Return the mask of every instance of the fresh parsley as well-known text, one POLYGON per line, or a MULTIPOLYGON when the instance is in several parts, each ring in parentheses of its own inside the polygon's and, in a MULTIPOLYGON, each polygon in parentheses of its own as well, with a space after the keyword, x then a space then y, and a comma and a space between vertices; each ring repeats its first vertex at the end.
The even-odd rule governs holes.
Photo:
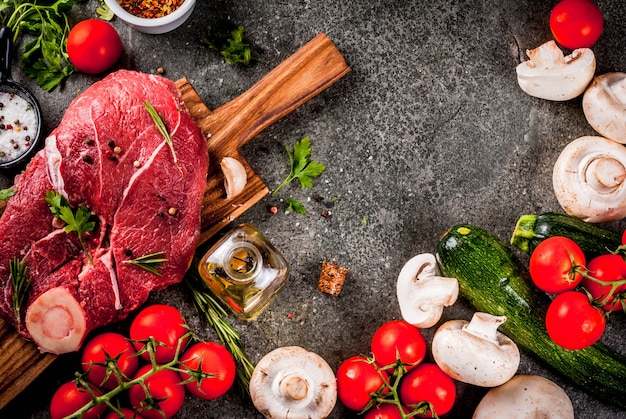
POLYGON ((8 188, 6 189, 0 189, 0 201, 5 201, 9 199, 9 198, 17 193, 17 190, 13 188, 8 188))
POLYGON ((31 0, 1 0, 0 5, 0 23, 4 26, 10 28, 14 35, 13 42, 17 40, 22 31, 34 38, 24 45, 22 59, 26 74, 37 80, 37 84, 43 89, 49 91, 60 85, 65 78, 77 71, 69 60, 66 47, 66 42, 70 29, 68 13, 73 6, 85 0, 49 0, 45 1, 31 0))
POLYGON ((96 9, 96 13, 101 20, 107 21, 111 21, 115 15, 114 14, 113 12, 104 1, 105 0, 98 0, 98 6, 96 9))
POLYGON ((84 205, 73 211, 67 199, 57 192, 47 190, 45 199, 49 206, 52 215, 66 223, 65 232, 67 233, 76 232, 79 242, 84 252, 87 256, 92 265, 93 261, 85 245, 82 237, 84 233, 91 231, 95 228, 95 222, 91 220, 91 211, 84 205))
MULTIPOLYGON (((311 153, 310 138, 307 136, 296 142, 292 152, 288 145, 286 149, 289 158, 290 168, 290 173, 276 189, 271 193, 274 197, 283 187, 296 179, 299 180, 302 189, 311 188, 313 185, 313 179, 318 176, 326 169, 325 165, 316 161, 311 161, 310 158, 311 153)), ((306 211, 301 203, 293 199, 287 199, 287 211, 293 210, 298 213, 306 215, 306 211)))
POLYGON ((200 43, 220 53, 224 58, 227 63, 234 64, 248 64, 258 60, 252 56, 252 51, 249 44, 244 42, 244 30, 243 26, 238 26, 237 28, 225 33, 219 32, 213 35, 211 39, 203 39, 200 43))

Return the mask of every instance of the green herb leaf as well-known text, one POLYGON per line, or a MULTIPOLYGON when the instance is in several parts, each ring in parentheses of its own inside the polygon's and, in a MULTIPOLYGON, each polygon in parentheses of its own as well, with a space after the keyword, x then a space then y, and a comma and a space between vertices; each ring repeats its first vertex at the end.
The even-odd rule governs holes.
POLYGON ((24 259, 20 260, 17 258, 13 258, 9 263, 12 291, 12 304, 14 312, 18 325, 21 323, 21 308, 26 296, 32 278, 28 274, 28 268, 24 263, 24 259))
POLYGON ((92 231, 95 227, 95 222, 91 220, 91 213, 87 207, 81 206, 74 212, 66 198, 57 192, 48 190, 46 193, 45 199, 49 206, 52 215, 66 223, 65 232, 68 233, 75 232, 83 250, 93 266, 93 261, 83 241, 82 235, 87 232, 92 231))
POLYGON ((37 80, 37 84, 44 90, 52 90, 61 84, 65 78, 76 72, 76 68, 71 64, 67 53, 66 42, 70 29, 68 13, 74 5, 82 2, 85 0, 60 0, 43 2, 23 0, 2 0, 0 11, 0 23, 10 28, 14 35, 14 42, 18 40, 21 31, 35 38, 23 46, 22 60, 26 74, 37 80))
POLYGON ((17 193, 17 190, 13 188, 9 188, 5 189, 1 189, 0 192, 0 200, 5 201, 9 199, 9 198, 17 193))
MULTIPOLYGON (((311 154, 310 138, 308 136, 296 142, 292 151, 287 145, 286 150, 288 155, 291 169, 289 174, 279 186, 272 192, 272 196, 275 196, 281 188, 296 179, 300 181, 302 190, 313 186, 313 179, 318 176, 327 168, 322 164, 316 161, 311 161, 309 158, 311 154)), ((292 199, 287 199, 287 211, 294 211, 300 214, 306 214, 306 211, 301 203, 292 199)))
POLYGON ((201 43, 218 52, 222 55, 227 63, 234 64, 248 64, 257 60, 252 54, 249 44, 244 42, 244 29, 241 25, 229 33, 217 33, 210 39, 203 39, 201 43))
POLYGON ((144 107, 151 117, 157 128, 170 148, 173 158, 175 164, 177 164, 177 159, 175 151, 173 147, 173 141, 165 123, 159 114, 148 99, 144 103, 144 107))
POLYGON ((111 21, 115 15, 114 14, 113 12, 107 5, 103 0, 98 0, 99 7, 96 8, 96 13, 101 20, 107 21, 111 21))
POLYGON ((167 258, 159 257, 165 254, 165 251, 161 251, 141 256, 136 258, 122 261, 122 263, 129 263, 154 274, 160 277, 162 276, 160 271, 162 268, 162 264, 168 260, 167 258))
POLYGON ((306 215, 307 212, 304 206, 298 201, 294 199, 287 199, 286 202, 287 206, 286 211, 289 212, 294 211, 299 214, 306 215))

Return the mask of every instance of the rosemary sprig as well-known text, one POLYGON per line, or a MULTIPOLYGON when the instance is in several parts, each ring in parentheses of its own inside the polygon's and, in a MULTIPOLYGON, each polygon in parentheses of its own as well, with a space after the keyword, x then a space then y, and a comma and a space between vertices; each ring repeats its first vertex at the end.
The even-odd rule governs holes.
POLYGON ((24 259, 20 260, 15 257, 9 263, 12 291, 12 305, 18 326, 18 328, 21 322, 21 307, 26 297, 27 293, 32 277, 28 276, 28 268, 24 263, 24 259))
POLYGON ((166 262, 169 259, 162 257, 157 257, 165 254, 164 251, 157 252, 148 254, 138 257, 134 259, 123 260, 122 263, 129 263, 154 274, 160 277, 162 276, 160 271, 162 268, 162 263, 166 262))
POLYGON ((214 299, 202 281, 197 272, 191 269, 187 273, 184 282, 190 291, 194 306, 199 314, 203 315, 208 324, 215 330, 218 337, 226 346, 229 350, 238 364, 237 373, 237 382, 241 395, 246 399, 250 399, 249 386, 250 378, 254 369, 254 366, 242 348, 241 338, 238 332, 226 320, 227 314, 223 307, 214 299))
POLYGON ((95 228, 95 222, 91 220, 91 212, 85 205, 81 206, 75 211, 73 211, 67 199, 56 191, 46 190, 45 200, 49 204, 50 210, 54 217, 58 218, 66 223, 65 230, 66 233, 76 232, 79 242, 91 265, 93 265, 93 261, 85 245, 82 237, 84 233, 91 231, 95 228))
POLYGON ((157 128, 170 148, 173 158, 175 164, 177 164, 177 157, 173 145, 173 141, 165 123, 159 114, 148 99, 144 103, 144 107, 151 117, 157 128))

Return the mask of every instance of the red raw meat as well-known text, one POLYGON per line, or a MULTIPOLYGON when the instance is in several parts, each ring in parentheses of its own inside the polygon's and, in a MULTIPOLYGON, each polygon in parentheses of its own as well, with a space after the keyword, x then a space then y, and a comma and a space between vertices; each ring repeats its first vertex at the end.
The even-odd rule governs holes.
POLYGON ((147 300, 150 291, 162 289, 181 281, 194 253, 200 231, 200 215, 208 165, 206 141, 187 109, 173 82, 160 76, 121 70, 106 77, 86 90, 71 103, 58 127, 48 136, 44 150, 37 154, 16 181, 17 193, 9 201, 0 221, 0 286, 5 291, 0 303, 0 314, 10 322, 26 337, 34 340, 42 351, 61 353, 77 350, 88 332, 98 327, 124 318, 147 300), (73 208, 85 205, 98 220, 95 230, 82 236, 93 263, 83 251, 75 232, 67 233, 57 226, 44 197, 49 189, 66 196, 73 208), (18 325, 11 302, 12 290, 8 262, 15 257, 23 259, 33 280, 18 325), (138 257, 160 252, 166 260, 157 275, 128 262, 138 257), (146 100, 150 102, 162 118, 171 136, 173 149, 169 146, 145 107, 146 100))

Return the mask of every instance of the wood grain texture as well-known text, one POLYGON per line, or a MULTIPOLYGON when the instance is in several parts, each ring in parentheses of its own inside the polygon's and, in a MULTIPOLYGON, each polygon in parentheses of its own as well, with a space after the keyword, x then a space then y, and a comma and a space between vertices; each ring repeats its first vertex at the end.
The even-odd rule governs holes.
MULTIPOLYGON (((213 111, 207 107, 189 81, 184 78, 175 82, 186 105, 206 136, 210 160, 203 202, 201 243, 210 238, 269 193, 269 189, 240 154, 239 148, 269 126, 332 84, 348 72, 349 68, 340 52, 326 35, 320 34, 279 65, 240 96, 213 111), (227 200, 223 184, 224 178, 219 163, 225 155, 238 159, 246 169, 248 179, 244 192, 227 200)), ((25 340, 0 318, 0 410, 8 403, 56 359, 55 355, 41 354, 34 343, 25 340)), ((0 200, 0 213, 5 206, 0 200)))

